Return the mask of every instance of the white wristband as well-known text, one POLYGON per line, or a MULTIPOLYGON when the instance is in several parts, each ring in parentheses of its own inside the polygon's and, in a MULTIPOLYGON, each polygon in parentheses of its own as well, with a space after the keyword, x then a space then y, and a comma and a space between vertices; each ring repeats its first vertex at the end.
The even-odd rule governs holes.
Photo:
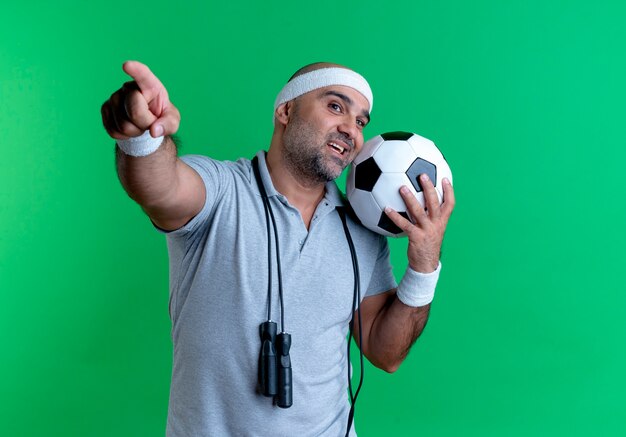
POLYGON ((414 307, 424 306, 432 302, 441 269, 441 262, 439 262, 436 270, 430 273, 420 273, 415 271, 408 267, 405 274, 397 288, 397 296, 400 301, 409 306, 414 307))
POLYGON ((151 137, 149 130, 146 130, 141 136, 133 137, 123 140, 117 140, 118 147, 126 154, 131 156, 140 157, 146 156, 154 152, 159 148, 163 141, 164 137, 162 136, 155 138, 151 137))

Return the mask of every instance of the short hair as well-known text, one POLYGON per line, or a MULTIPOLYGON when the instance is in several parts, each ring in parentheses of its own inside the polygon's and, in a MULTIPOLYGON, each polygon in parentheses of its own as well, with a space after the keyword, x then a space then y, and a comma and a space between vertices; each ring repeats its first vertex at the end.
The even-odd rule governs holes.
POLYGON ((349 69, 346 67, 338 64, 327 62, 316 62, 304 66, 299 69, 289 78, 288 82, 295 78, 299 76, 318 69, 325 68, 342 68, 349 69))

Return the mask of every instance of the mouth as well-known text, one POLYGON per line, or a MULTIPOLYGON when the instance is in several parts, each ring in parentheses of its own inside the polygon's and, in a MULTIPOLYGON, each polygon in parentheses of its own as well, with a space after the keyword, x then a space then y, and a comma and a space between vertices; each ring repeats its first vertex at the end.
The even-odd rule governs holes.
POLYGON ((327 145, 332 151, 340 156, 344 156, 350 151, 350 147, 344 143, 339 141, 331 141, 327 143, 327 145))

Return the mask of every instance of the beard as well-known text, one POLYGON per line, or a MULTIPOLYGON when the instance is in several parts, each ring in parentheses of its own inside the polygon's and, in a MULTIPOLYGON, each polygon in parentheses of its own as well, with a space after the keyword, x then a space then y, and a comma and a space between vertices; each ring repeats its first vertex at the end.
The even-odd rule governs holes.
POLYGON ((328 182, 337 178, 351 161, 351 151, 347 149, 342 157, 332 155, 327 149, 327 143, 334 140, 340 140, 348 143, 354 150, 354 143, 345 135, 338 133, 331 134, 326 137, 320 134, 313 125, 301 118, 295 110, 292 120, 287 126, 283 135, 284 153, 285 162, 290 172, 308 185, 314 185, 328 182))

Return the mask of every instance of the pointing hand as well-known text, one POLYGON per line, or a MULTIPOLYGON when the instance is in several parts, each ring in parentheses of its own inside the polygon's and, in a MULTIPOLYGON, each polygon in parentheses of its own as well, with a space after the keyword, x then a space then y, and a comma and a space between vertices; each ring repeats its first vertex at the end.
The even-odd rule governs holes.
POLYGON ((174 134, 178 129, 180 122, 180 114, 178 110, 170 101, 167 91, 161 82, 150 70, 146 65, 136 61, 128 61, 123 64, 123 69, 133 80, 125 83, 101 107, 102 120, 105 128, 110 136, 115 139, 124 139, 139 136, 149 129, 152 137, 174 134))

